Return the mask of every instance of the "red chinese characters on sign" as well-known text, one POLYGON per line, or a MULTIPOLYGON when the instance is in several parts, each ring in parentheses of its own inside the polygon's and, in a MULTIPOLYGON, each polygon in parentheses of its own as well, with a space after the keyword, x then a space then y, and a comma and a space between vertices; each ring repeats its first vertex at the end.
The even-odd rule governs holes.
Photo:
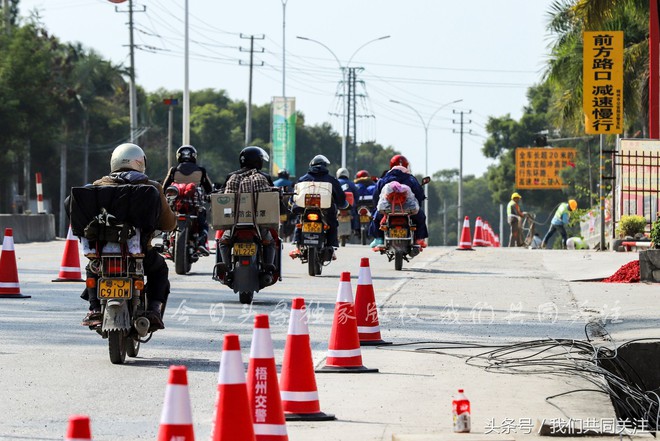
POLYGON ((560 189, 564 187, 563 183, 560 176, 560 171, 569 167, 575 167, 577 153, 575 148, 517 148, 515 156, 516 158, 516 178, 515 189, 560 189))

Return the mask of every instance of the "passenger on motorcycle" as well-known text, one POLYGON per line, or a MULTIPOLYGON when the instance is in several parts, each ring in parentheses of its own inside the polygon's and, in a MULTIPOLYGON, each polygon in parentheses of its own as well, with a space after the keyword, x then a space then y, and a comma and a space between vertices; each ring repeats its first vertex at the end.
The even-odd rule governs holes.
POLYGON ((290 179, 290 173, 285 169, 281 169, 278 173, 278 178, 272 183, 276 187, 283 188, 285 192, 289 192, 293 187, 293 183, 290 179))
POLYGON ((337 179, 341 185, 344 192, 349 191, 353 194, 353 204, 351 208, 351 213, 352 217, 351 224, 351 229, 353 230, 354 234, 359 235, 359 223, 357 209, 356 207, 359 195, 357 187, 354 182, 350 181, 350 174, 348 169, 342 167, 337 170, 336 175, 337 179))
MULTIPOLYGON (((158 228, 162 231, 172 231, 176 226, 176 219, 166 200, 163 189, 159 183, 149 179, 145 173, 146 169, 146 157, 142 149, 135 144, 125 143, 116 147, 111 156, 111 173, 94 182, 93 186, 112 186, 128 184, 147 184, 156 187, 159 191, 161 202, 161 208, 158 228)), ((165 328, 161 317, 161 306, 167 302, 170 290, 170 283, 168 277, 168 268, 164 259, 151 245, 152 236, 146 239, 146 248, 143 262, 144 272, 148 282, 145 286, 147 291, 148 305, 146 316, 151 323, 150 331, 165 328)), ((83 326, 94 326, 99 324, 102 319, 100 302, 94 289, 85 289, 81 297, 89 301, 89 311, 82 322, 83 326)), ((88 278, 95 276, 87 265, 86 271, 88 278)))
MULTIPOLYGON (((197 150, 191 145, 183 145, 176 151, 177 166, 170 169, 163 183, 163 188, 167 189, 173 182, 178 183, 193 183, 202 188, 207 196, 212 192, 213 186, 208 176, 205 168, 196 164, 197 158, 197 150)), ((197 219, 200 229, 200 233, 198 239, 197 249, 199 253, 208 256, 210 252, 206 248, 209 226, 207 220, 207 213, 205 207, 200 206, 197 219)))
MULTIPOLYGON (((373 196, 376 186, 369 174, 369 172, 365 170, 360 170, 356 175, 354 182, 356 185, 359 200, 365 200, 369 197, 373 198, 373 196)), ((369 205, 370 207, 375 204, 371 198, 372 202, 369 205)))
MULTIPOLYGON (((261 171, 264 162, 269 162, 269 156, 266 151, 257 146, 248 146, 241 151, 239 157, 241 168, 229 174, 221 191, 225 193, 248 193, 271 192, 274 186, 270 176, 261 171)), ((276 247, 274 238, 269 228, 261 228, 262 243, 264 248, 264 270, 272 276, 276 271, 275 261, 276 255, 276 247)), ((231 266, 231 230, 225 230, 220 240, 219 248, 221 261, 219 265, 221 270, 227 272, 231 266)))
MULTIPOLYGON (((410 173, 408 160, 402 155, 394 155, 390 161, 390 170, 382 177, 378 181, 373 196, 376 203, 385 184, 395 181, 408 186, 412 191, 421 207, 425 196, 423 188, 414 176, 410 173)), ((425 240, 428 236, 428 232, 426 224, 426 215, 421 208, 416 215, 411 215, 411 220, 416 224, 415 237, 416 244, 423 248, 427 246, 425 240)), ((370 228, 370 234, 376 239, 369 245, 373 248, 381 248, 384 244, 384 232, 379 228, 383 215, 374 209, 373 218, 370 228)))
MULTIPOLYGON (((337 215, 337 209, 344 209, 348 208, 348 204, 346 200, 344 192, 338 180, 329 174, 327 167, 330 165, 330 161, 323 155, 317 155, 310 161, 308 173, 299 178, 297 182, 327 182, 332 184, 332 194, 333 204, 326 212, 328 226, 327 245, 335 248, 339 247, 337 231, 338 226, 337 215)), ((294 235, 294 242, 298 243, 300 239, 300 229, 296 228, 294 235)), ((296 249, 290 252, 290 257, 295 258, 300 255, 300 250, 296 249)))

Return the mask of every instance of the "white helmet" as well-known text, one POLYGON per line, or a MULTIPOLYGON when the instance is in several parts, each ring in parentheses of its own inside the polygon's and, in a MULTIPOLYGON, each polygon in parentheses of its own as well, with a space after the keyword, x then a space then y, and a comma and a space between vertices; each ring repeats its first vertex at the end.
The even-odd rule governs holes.
POLYGON ((124 143, 115 148, 111 157, 111 172, 132 170, 145 173, 146 169, 146 156, 143 150, 138 145, 130 143, 124 143))
POLYGON ((342 177, 348 179, 349 179, 350 175, 349 170, 346 168, 342 168, 339 168, 336 173, 336 178, 338 179, 342 177))

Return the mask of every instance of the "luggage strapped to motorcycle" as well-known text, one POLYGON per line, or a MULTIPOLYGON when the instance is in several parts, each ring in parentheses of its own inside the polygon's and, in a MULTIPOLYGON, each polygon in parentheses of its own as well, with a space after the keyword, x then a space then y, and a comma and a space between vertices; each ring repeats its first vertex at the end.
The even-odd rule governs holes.
MULTIPOLYGON (((259 244, 263 246, 263 240, 260 229, 256 221, 256 217, 258 202, 258 197, 259 193, 255 193, 254 188, 254 182, 250 181, 251 188, 252 202, 252 211, 251 209, 252 224, 257 234, 259 244)), ((231 237, 233 237, 235 229, 238 223, 239 213, 241 195, 240 184, 237 193, 235 194, 234 203, 234 222, 232 226, 231 233, 231 237)), ((261 257, 263 265, 263 254, 261 257)))
POLYGON ((128 240, 136 235, 136 228, 124 222, 120 222, 116 217, 108 212, 103 206, 100 213, 90 221, 84 230, 84 237, 90 244, 94 244, 94 248, 99 259, 102 255, 104 246, 108 243, 119 243, 122 257, 126 257, 128 253, 128 240))

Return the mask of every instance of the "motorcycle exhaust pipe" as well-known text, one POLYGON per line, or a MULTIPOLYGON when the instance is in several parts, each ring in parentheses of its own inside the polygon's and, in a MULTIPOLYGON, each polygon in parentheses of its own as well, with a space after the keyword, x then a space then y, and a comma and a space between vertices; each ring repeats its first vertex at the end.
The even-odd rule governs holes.
POLYGON ((134 325, 135 328, 140 337, 145 337, 148 333, 149 328, 151 323, 150 322, 146 317, 140 317, 135 320, 134 325))

